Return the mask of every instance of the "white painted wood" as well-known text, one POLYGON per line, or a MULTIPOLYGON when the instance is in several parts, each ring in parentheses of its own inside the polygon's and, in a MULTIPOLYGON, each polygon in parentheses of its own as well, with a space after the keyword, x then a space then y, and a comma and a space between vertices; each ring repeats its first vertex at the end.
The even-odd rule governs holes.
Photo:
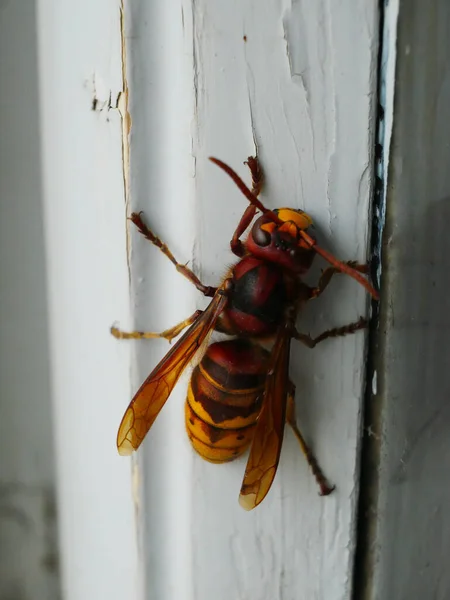
POLYGON ((36 17, 35 2, 2 3, 0 10, 0 77, 2 84, 0 119, 0 312, 0 599, 55 600, 59 595, 55 500, 55 486, 48 369, 48 352, 45 255, 41 203, 40 151, 39 122, 37 117, 38 73, 36 55, 36 17))
MULTIPOLYGON (((262 199, 271 207, 286 205, 305 208, 315 217, 323 244, 343 259, 366 260, 372 170, 377 38, 377 1, 331 2, 214 1, 142 2, 127 4, 127 45, 133 126, 131 136, 131 209, 144 210, 148 221, 182 262, 190 260, 205 283, 216 284, 233 259, 228 243, 246 202, 226 176, 206 159, 211 154, 226 161, 248 180, 243 161, 257 149, 268 178, 262 199)), ((179 385, 156 422, 139 455, 148 598, 187 600, 328 598, 350 598, 357 494, 360 411, 364 377, 364 334, 323 344, 313 352, 295 345, 291 365, 298 392, 297 404, 300 424, 329 477, 338 487, 332 496, 322 499, 292 436, 287 432, 278 475, 266 501, 251 514, 242 510, 236 502, 246 462, 215 466, 195 457, 184 432, 183 409, 187 377, 179 385)), ((165 257, 131 230, 131 269, 135 324, 138 329, 162 330, 184 318, 206 301, 176 273, 165 257)), ((298 326, 313 333, 357 319, 366 309, 367 294, 352 280, 337 277, 325 296, 306 310, 298 326)), ((163 341, 132 343, 138 359, 134 390, 168 348, 163 341)), ((115 315, 122 326, 131 325, 122 314, 115 315)))
POLYGON ((126 398, 131 394, 129 348, 119 344, 110 336, 109 329, 116 317, 129 313, 122 120, 115 103, 124 86, 122 78, 121 23, 119 6, 106 0, 98 2, 57 0, 39 0, 38 5, 38 23, 40 91, 35 108, 40 119, 48 288, 48 314, 50 326, 50 368, 54 419, 63 598, 71 600, 138 598, 137 546, 134 519, 135 507, 130 486, 131 463, 120 459, 115 448, 116 427, 126 398))

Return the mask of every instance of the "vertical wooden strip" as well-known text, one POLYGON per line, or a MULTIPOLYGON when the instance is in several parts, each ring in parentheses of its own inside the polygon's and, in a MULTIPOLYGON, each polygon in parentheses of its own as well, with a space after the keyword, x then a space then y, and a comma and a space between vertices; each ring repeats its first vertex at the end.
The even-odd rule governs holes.
MULTIPOLYGON (((317 223, 322 244, 345 260, 367 258, 375 104, 378 23, 376 2, 280 2, 196 2, 135 4, 130 9, 130 84, 133 121, 131 153, 131 207, 144 210, 149 222, 182 263, 188 259, 206 284, 216 284, 232 260, 228 241, 247 203, 224 174, 206 159, 212 154, 226 161, 248 180, 243 161, 257 150, 267 175, 263 198, 269 207, 290 206, 308 209, 317 223)), ((338 599, 350 597, 358 475, 359 429, 364 373, 364 334, 330 342, 313 351, 294 346, 291 369, 297 387, 299 423, 337 489, 329 498, 321 498, 293 437, 287 432, 279 472, 269 498, 249 515, 236 502, 246 463, 210 465, 193 455, 182 427, 186 379, 178 387, 152 429, 140 455, 144 480, 145 548, 147 555, 147 594, 158 599, 256 598, 273 600, 294 597, 338 599)), ((131 259, 136 324, 141 328, 161 330, 190 315, 196 297, 200 308, 206 304, 158 251, 134 236, 131 259)), ((298 327, 315 333, 356 319, 366 311, 367 295, 354 281, 338 276, 326 295, 306 310, 298 327)), ((138 364, 136 387, 168 347, 163 340, 136 345, 138 364)), ((319 261, 312 279, 319 275, 319 261)))
POLYGON ((56 600, 60 593, 56 500, 50 390, 45 247, 42 208, 42 184, 40 164, 39 85, 38 61, 36 57, 37 43, 36 8, 34 2, 2 3, 0 11, 0 78, 2 82, 0 155, 0 308, 1 314, 0 361, 0 598, 30 598, 56 600))
MULTIPOLYGON (((374 99, 376 81, 377 3, 302 3, 227 3, 195 2, 194 32, 197 73, 196 184, 200 220, 198 257, 203 278, 215 282, 228 258, 227 245, 235 224, 247 203, 223 174, 205 162, 210 153, 233 165, 248 181, 248 174, 242 162, 257 150, 267 175, 263 198, 269 207, 292 206, 309 210, 318 225, 321 242, 343 259, 365 260, 371 190, 374 99)), ((296 382, 299 423, 331 480, 338 486, 335 495, 320 499, 314 482, 292 436, 287 432, 277 477, 267 500, 251 514, 243 513, 236 502, 245 462, 216 467, 197 461, 193 523, 194 551, 197 597, 316 598, 349 598, 354 544, 353 532, 357 494, 360 411, 364 374, 364 334, 324 344, 313 351, 294 345, 290 369, 296 382)), ((365 312, 366 295, 354 282, 339 277, 319 301, 305 311, 299 322, 300 329, 317 333, 331 326, 349 322, 365 312)))
POLYGON ((130 309, 129 302, 122 137, 122 118, 116 102, 123 88, 120 6, 107 0, 96 3, 40 0, 38 4, 38 50, 40 85, 40 119, 50 340, 50 373, 53 408, 63 595, 69 600, 93 598, 138 598, 138 562, 133 500, 130 489, 130 463, 119 458, 115 445, 117 426, 131 392, 129 377, 130 346, 119 344, 109 333, 110 324, 120 319, 125 321, 130 309))

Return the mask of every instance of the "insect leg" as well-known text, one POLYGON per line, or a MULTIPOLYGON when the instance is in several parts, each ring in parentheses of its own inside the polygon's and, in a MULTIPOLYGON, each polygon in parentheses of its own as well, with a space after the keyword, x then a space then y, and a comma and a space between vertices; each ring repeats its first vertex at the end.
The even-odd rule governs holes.
POLYGON ((139 213, 132 213, 130 219, 136 226, 141 234, 149 241, 161 250, 161 251, 175 266, 178 272, 179 272, 191 282, 201 292, 206 296, 210 297, 214 296, 217 288, 209 286, 205 286, 192 271, 185 265, 180 264, 175 258, 166 244, 159 238, 146 226, 141 217, 141 212, 139 213))
POLYGON ((319 343, 326 339, 333 337, 339 337, 354 333, 367 327, 368 321, 362 317, 358 321, 341 327, 338 327, 327 330, 315 338, 313 338, 308 334, 304 334, 294 330, 292 334, 292 337, 301 342, 312 349, 319 343))
MULTIPOLYGON (((326 288, 330 282, 331 278, 336 274, 343 273, 334 267, 329 267, 322 272, 322 273, 317 286, 313 288, 310 288, 310 299, 316 298, 321 295, 326 288)), ((355 261, 348 261, 346 264, 355 270, 361 273, 367 273, 369 268, 367 264, 359 264, 355 261)))
POLYGON ((320 495, 328 495, 334 490, 335 486, 330 485, 327 480, 314 455, 304 439, 296 423, 295 406, 295 385, 291 382, 289 382, 289 386, 286 411, 286 420, 292 428, 293 432, 299 443, 303 453, 320 488, 320 495))
MULTIPOLYGON (((234 233, 230 244, 232 252, 236 255, 242 257, 245 251, 243 243, 239 238, 245 231, 250 224, 254 217, 256 212, 256 208, 254 205, 250 204, 246 209, 234 233)), ((257 197, 261 191, 263 180, 263 174, 258 159, 255 157, 248 157, 246 163, 250 170, 252 178, 252 193, 257 197)))
POLYGON ((111 327, 111 334, 118 339, 142 339, 165 338, 170 342, 174 337, 178 336, 181 331, 192 324, 202 313, 203 311, 197 309, 191 316, 175 326, 160 333, 136 331, 130 332, 124 332, 115 327, 111 327))
POLYGON ((245 253, 244 243, 238 238, 242 235, 250 224, 254 217, 256 213, 256 207, 250 204, 246 209, 236 229, 230 242, 231 251, 238 257, 243 257, 245 253))

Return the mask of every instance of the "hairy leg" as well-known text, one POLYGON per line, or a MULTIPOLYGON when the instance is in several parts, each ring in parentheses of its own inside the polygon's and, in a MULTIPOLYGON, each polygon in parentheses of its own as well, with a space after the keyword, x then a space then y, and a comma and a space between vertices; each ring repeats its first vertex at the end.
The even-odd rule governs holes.
POLYGON ((308 334, 304 334, 299 332, 295 329, 292 334, 292 338, 296 339, 312 349, 319 343, 329 338, 335 337, 339 337, 352 334, 367 327, 368 321, 362 317, 358 321, 341 327, 338 327, 327 330, 315 338, 313 338, 308 334))
POLYGON ((330 485, 327 480, 314 455, 304 439, 296 423, 295 406, 295 385, 290 381, 290 388, 288 392, 286 412, 286 421, 292 427, 293 432, 299 443, 302 451, 320 488, 320 495, 328 495, 334 490, 335 486, 330 485))
MULTIPOLYGON (((335 267, 329 267, 322 272, 322 273, 317 286, 310 288, 310 299, 316 298, 321 295, 328 285, 335 274, 340 274, 341 272, 335 267)), ((346 264, 355 270, 361 273, 366 274, 369 268, 368 264, 359 264, 355 261, 348 261, 346 264)))
POLYGON ((146 339, 163 338, 171 342, 173 338, 179 335, 183 329, 193 324, 203 311, 197 310, 188 318, 171 328, 159 333, 138 331, 125 332, 115 327, 111 327, 111 334, 118 339, 146 339))
POLYGON ((179 272, 185 277, 201 292, 206 296, 210 297, 214 296, 217 288, 209 286, 205 286, 192 271, 185 265, 180 264, 175 258, 166 244, 149 229, 142 219, 142 212, 138 213, 132 213, 130 219, 136 226, 141 234, 154 245, 159 248, 164 255, 174 264, 178 272, 179 272))

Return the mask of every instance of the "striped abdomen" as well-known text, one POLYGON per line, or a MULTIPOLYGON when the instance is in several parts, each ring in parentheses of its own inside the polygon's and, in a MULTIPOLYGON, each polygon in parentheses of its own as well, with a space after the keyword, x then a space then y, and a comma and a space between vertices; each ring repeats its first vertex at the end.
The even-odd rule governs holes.
POLYGON ((249 445, 253 437, 255 425, 260 410, 264 385, 267 374, 267 363, 268 353, 260 347, 242 339, 237 339, 215 343, 209 346, 199 365, 195 367, 189 385, 185 408, 186 426, 188 435, 195 450, 205 459, 211 462, 219 463, 233 460, 243 453, 249 445))

